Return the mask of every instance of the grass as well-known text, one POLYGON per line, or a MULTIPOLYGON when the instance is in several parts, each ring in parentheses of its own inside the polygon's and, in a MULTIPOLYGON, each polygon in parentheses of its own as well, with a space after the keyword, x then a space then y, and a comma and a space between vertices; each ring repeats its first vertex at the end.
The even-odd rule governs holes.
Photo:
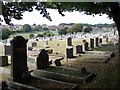
POLYGON ((49 67, 44 69, 43 70, 52 72, 64 74, 69 75, 81 77, 85 76, 83 74, 82 75, 80 70, 75 70, 64 68, 59 68, 52 66, 49 67))

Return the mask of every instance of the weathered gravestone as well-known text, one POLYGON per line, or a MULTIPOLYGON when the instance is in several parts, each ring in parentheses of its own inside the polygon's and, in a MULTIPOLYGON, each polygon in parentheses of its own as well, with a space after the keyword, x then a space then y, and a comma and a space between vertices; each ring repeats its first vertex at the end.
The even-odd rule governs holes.
POLYGON ((49 66, 49 57, 46 51, 44 50, 46 49, 42 49, 39 54, 36 61, 37 61, 36 65, 37 63, 37 69, 41 69, 45 68, 49 66))
POLYGON ((66 48, 66 57, 69 58, 73 58, 73 47, 70 46, 66 48))
POLYGON ((106 37, 106 42, 108 42, 108 37, 106 37))
POLYGON ((6 45, 4 47, 4 51, 5 55, 11 55, 11 46, 9 45, 10 46, 6 45))
POLYGON ((36 42, 32 42, 32 47, 37 46, 37 43, 36 42))
POLYGON ((83 52, 83 48, 82 45, 77 45, 76 48, 76 54, 79 54, 83 52))
POLYGON ((96 39, 95 37, 96 47, 100 46, 99 45, 99 41, 98 36, 96 39))
POLYGON ((99 43, 102 43, 102 38, 100 38, 99 43))
POLYGON ((68 38, 67 39, 67 46, 72 46, 72 38, 70 37, 68 38))
POLYGON ((27 75, 30 75, 26 72, 28 72, 27 61, 27 44, 28 40, 25 40, 22 36, 18 36, 14 38, 11 42, 11 77, 12 81, 21 82, 25 79, 26 79, 30 76, 27 75))
POLYGON ((90 48, 94 48, 94 39, 92 38, 90 38, 90 48))
POLYGON ((87 51, 89 50, 88 44, 89 45, 87 41, 84 43, 84 50, 87 51))
POLYGON ((0 67, 8 65, 8 56, 0 56, 0 67))

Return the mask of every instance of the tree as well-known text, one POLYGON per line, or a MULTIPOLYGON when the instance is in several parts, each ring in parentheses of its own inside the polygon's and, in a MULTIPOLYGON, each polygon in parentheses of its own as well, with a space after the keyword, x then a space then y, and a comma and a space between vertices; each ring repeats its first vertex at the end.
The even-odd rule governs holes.
POLYGON ((84 31, 86 33, 90 33, 92 30, 93 29, 89 26, 85 28, 84 31))
POLYGON ((25 32, 29 32, 33 30, 32 29, 30 25, 28 24, 24 24, 22 29, 24 33, 25 32))
POLYGON ((66 35, 67 33, 67 28, 62 29, 58 30, 58 33, 61 35, 66 35))
POLYGON ((81 32, 82 32, 83 28, 82 24, 75 24, 66 31, 69 33, 73 33, 76 32, 74 33, 81 32))
POLYGON ((0 38, 4 39, 2 40, 9 38, 9 37, 11 34, 11 30, 10 30, 7 28, 3 28, 0 32, 2 32, 0 38))

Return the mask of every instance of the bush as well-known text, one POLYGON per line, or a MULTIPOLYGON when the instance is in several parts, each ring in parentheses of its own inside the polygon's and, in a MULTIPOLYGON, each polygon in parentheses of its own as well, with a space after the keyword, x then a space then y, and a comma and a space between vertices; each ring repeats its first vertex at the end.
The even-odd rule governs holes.
POLYGON ((35 35, 31 33, 30 35, 29 33, 29 38, 33 38, 34 36, 35 35))
POLYGON ((11 30, 10 30, 7 28, 3 28, 2 31, 0 31, 1 32, 3 33, 0 35, 0 38, 4 40, 5 39, 9 38, 9 37, 11 34, 11 30))
POLYGON ((38 33, 36 37, 43 37, 45 35, 38 33))

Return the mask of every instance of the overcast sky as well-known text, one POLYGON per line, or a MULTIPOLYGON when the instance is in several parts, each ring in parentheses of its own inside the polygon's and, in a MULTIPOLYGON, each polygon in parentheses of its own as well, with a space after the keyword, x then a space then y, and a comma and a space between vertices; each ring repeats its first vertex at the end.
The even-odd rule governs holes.
POLYGON ((109 16, 105 15, 99 16, 100 15, 95 15, 94 17, 91 15, 86 15, 82 13, 76 12, 77 11, 73 12, 69 13, 71 12, 64 12, 65 16, 64 17, 59 14, 58 11, 51 9, 46 10, 49 12, 52 19, 52 21, 50 21, 44 17, 43 18, 41 14, 39 14, 39 11, 27 12, 23 13, 23 18, 22 20, 18 20, 12 19, 12 23, 15 24, 23 24, 21 25, 26 24, 30 24, 30 25, 34 24, 34 23, 38 25, 38 24, 43 25, 41 24, 54 25, 59 25, 61 23, 85 23, 92 24, 96 24, 103 23, 101 24, 107 23, 109 24, 114 23, 112 19, 106 18, 109 16))

